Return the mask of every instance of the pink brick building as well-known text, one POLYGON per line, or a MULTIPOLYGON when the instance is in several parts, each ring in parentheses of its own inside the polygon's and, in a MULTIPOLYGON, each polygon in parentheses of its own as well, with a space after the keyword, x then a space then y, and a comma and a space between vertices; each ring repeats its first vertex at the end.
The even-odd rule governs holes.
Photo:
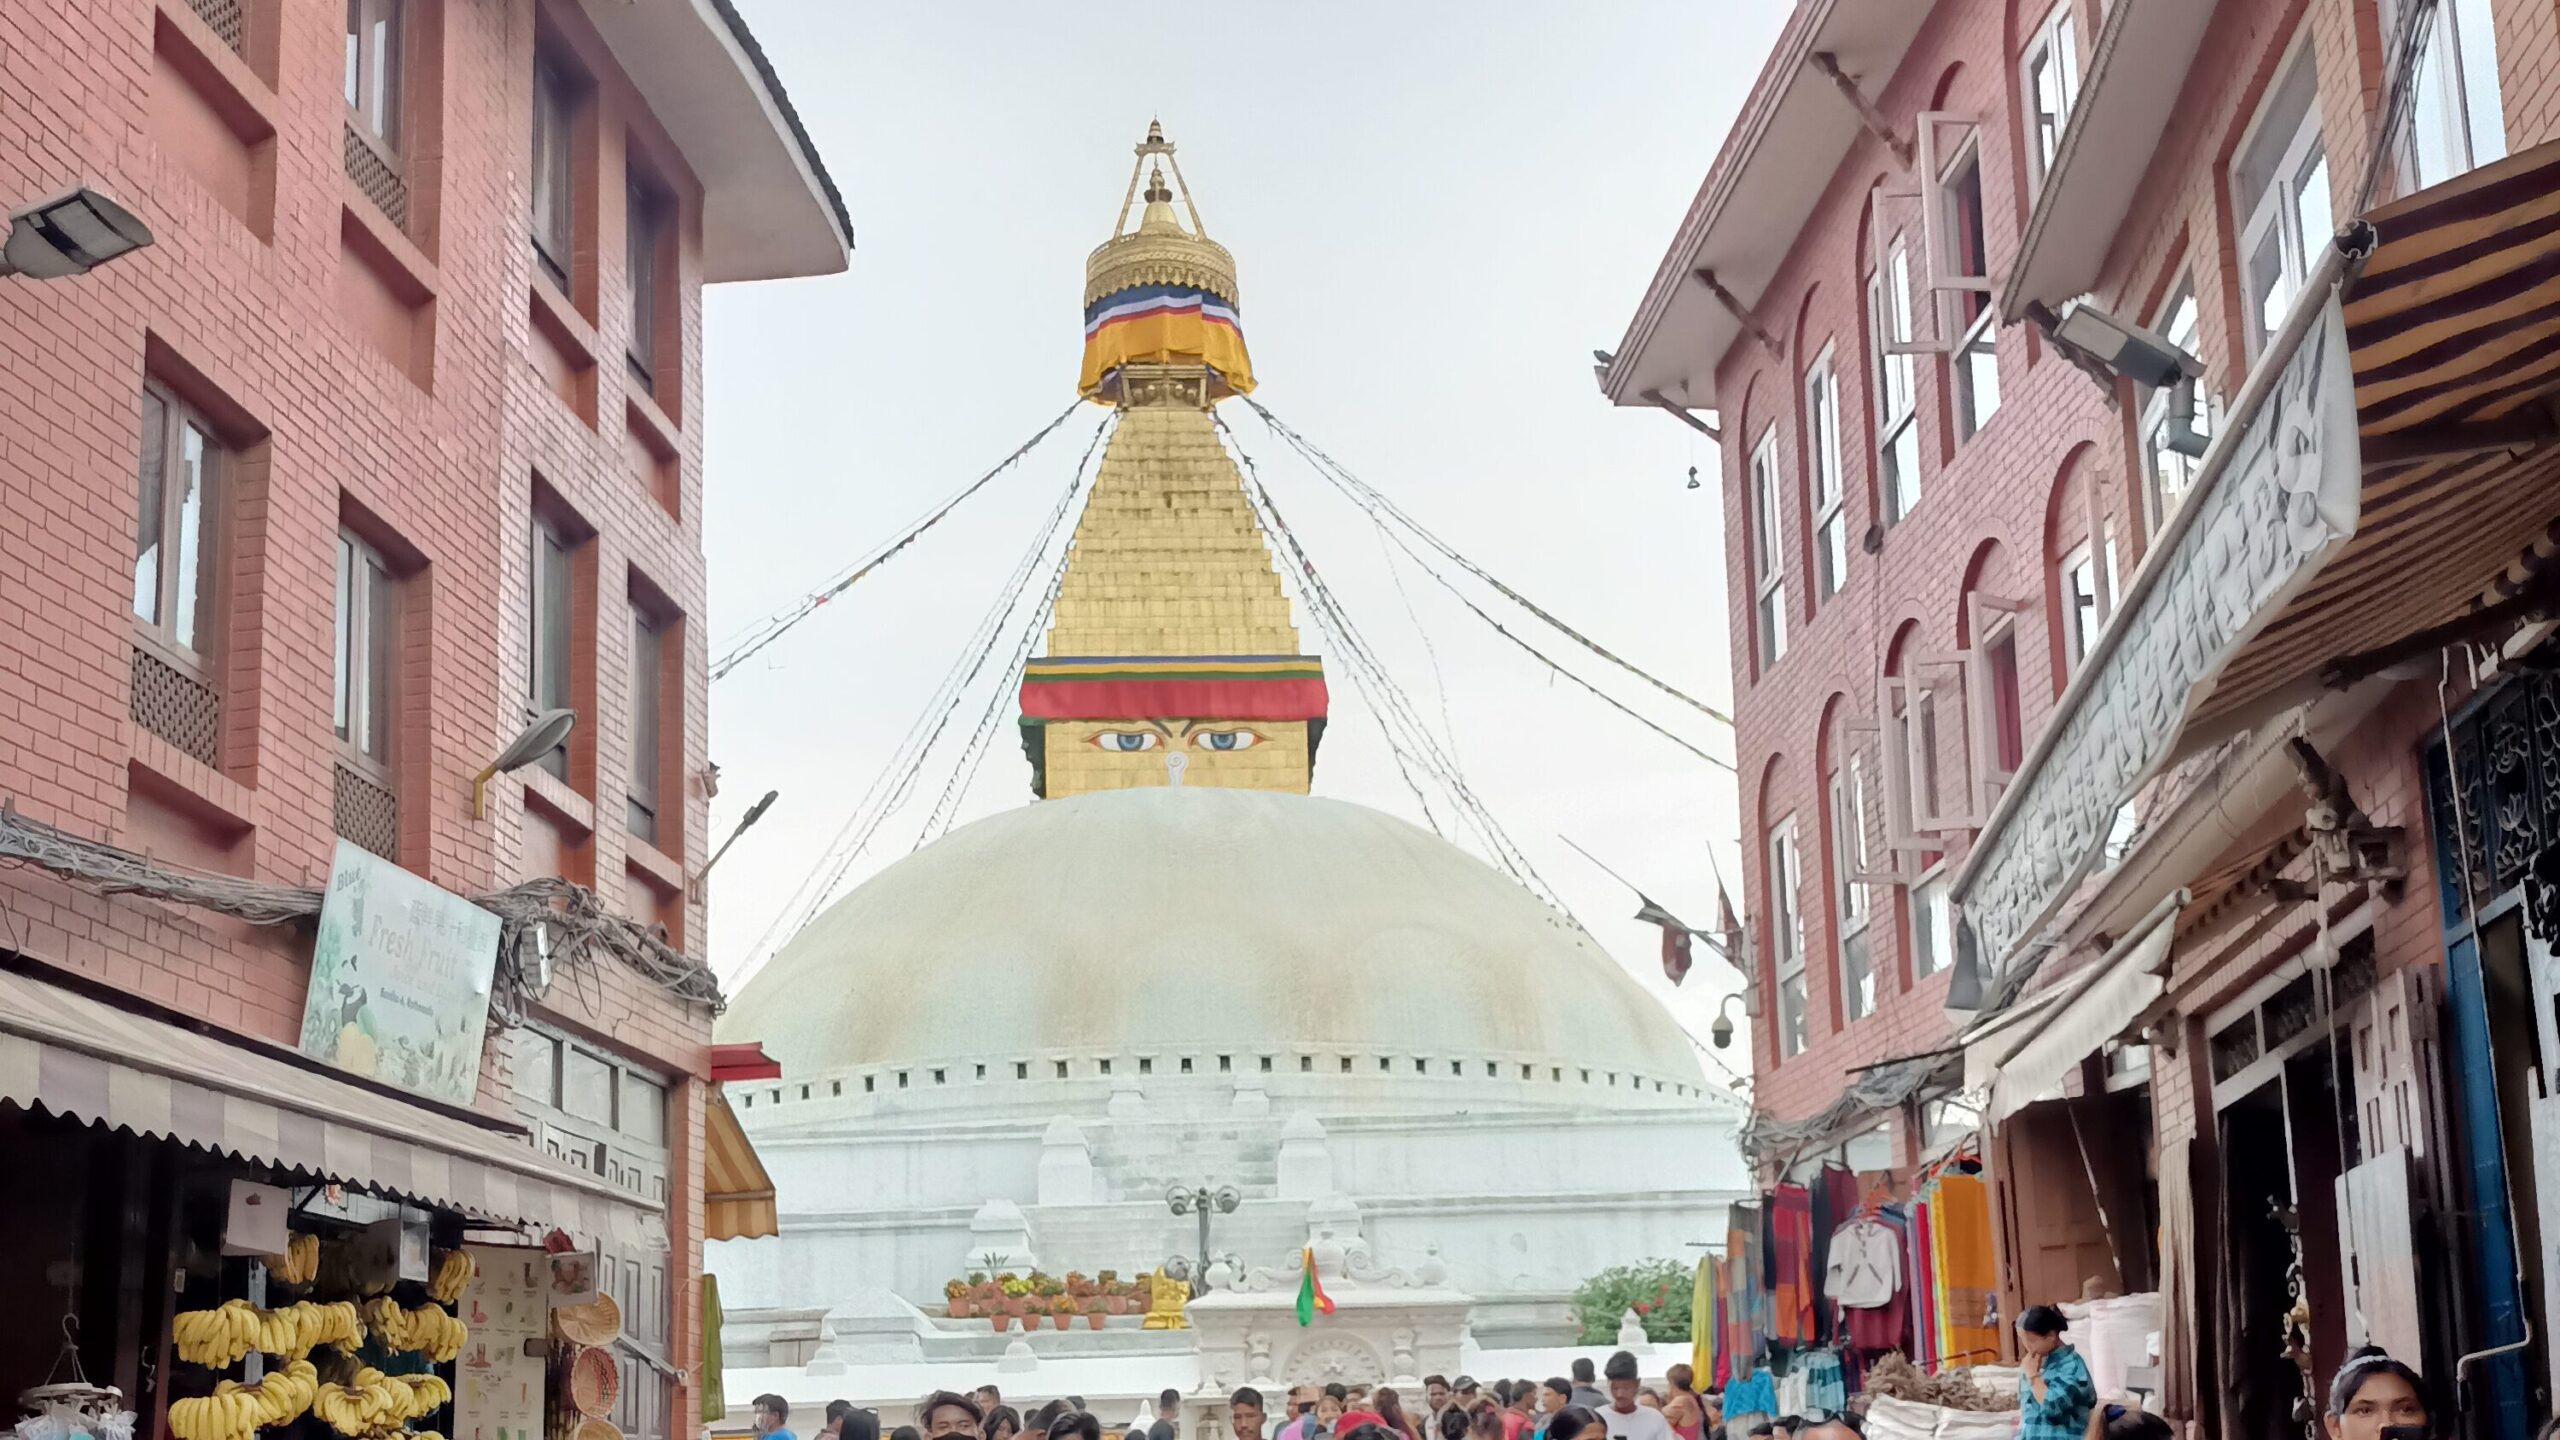
MULTIPOLYGON (((2300 1383, 2257 1373, 2286 1337, 2214 1326, 2262 1301, 2250 1268, 2291 1243, 2308 1278, 2317 1379, 2367 1339, 2433 1365, 2516 1337, 2552 1291, 2530 1237, 2560 1178, 2540 1178, 2523 1099, 2486 1099, 2542 1064, 2531 1028, 2495 997, 2545 999, 2514 937, 2519 856, 2538 852, 2496 722, 2529 706, 2555 500, 2546 330, 2560 306, 2535 208, 2560 180, 2560 13, 2538 0, 1955 0, 1910 4, 1798 4, 1600 383, 1616 404, 1660 408, 1720 432, 1761 1169, 1775 1183, 1834 1162, 1905 1186, 1952 1154, 1979 1153, 1995 1193, 2000 1315, 2100 1286, 2165 1293, 2173 1354, 2151 1391, 2173 1416, 2238 1436, 2277 1422, 2234 1397, 2300 1383), (2413 1240, 2445 1257, 2385 1297, 2344 1254, 2413 1240), (2112 343, 2130 325, 2185 356, 2183 373, 2143 374, 2112 343), (2270 1198, 2297 1219, 2297 1238, 2258 1236, 2270 1198), (2346 787, 2313 801, 2319 763, 2346 787)), ((2506 1360, 2479 1433, 2518 1433, 2552 1362, 2539 1343, 2506 1360)))
MULTIPOLYGON (((711 852, 702 506, 702 286, 842 271, 851 245, 847 212, 767 59, 728 3, 430 0, 32 0, 0 15, 0 207, 89 184, 140 215, 155 243, 86 277, 0 284, 0 509, 0 792, 14 813, 159 863, 276 884, 319 887, 343 838, 464 896, 557 875, 700 957, 705 912, 690 878, 711 852), (492 783, 477 814, 472 780, 537 712, 578 712, 562 752, 492 783)), ((609 1284, 670 1371, 694 1364, 712 1011, 601 957, 533 1001, 529 1025, 489 1041, 474 1109, 487 1121, 662 1209, 664 1233, 626 1248, 609 1284)), ((308 925, 261 926, 16 865, 0 877, 0 948, 12 969, 263 1050, 300 1035, 312 938, 308 925)), ((625 1362, 624 1429, 658 1437, 689 1429, 693 1392, 625 1362)), ((120 1311, 128 1394, 155 1333, 120 1311)), ((116 1172, 137 1209, 164 1161, 142 1156, 116 1172)))

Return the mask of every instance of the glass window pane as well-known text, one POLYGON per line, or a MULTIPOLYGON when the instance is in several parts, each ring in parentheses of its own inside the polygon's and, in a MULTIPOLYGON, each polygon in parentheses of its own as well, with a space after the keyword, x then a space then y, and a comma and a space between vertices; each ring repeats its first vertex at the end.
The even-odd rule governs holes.
POLYGON ((1914 420, 1906 416, 1895 431, 1888 436, 1883 454, 1887 483, 1886 487, 1893 518, 1897 520, 1909 514, 1919 503, 1921 492, 1918 427, 1914 420))
POLYGON ((210 508, 207 488, 211 482, 212 457, 206 436, 193 422, 182 422, 176 479, 179 489, 170 628, 176 642, 197 653, 206 652, 210 617, 200 606, 211 560, 206 537, 210 508))
POLYGON ((2281 227, 2269 223, 2251 248, 2247 264, 2248 312, 2252 318, 2252 350, 2262 346, 2280 323, 2291 296, 2286 278, 2281 227))
POLYGON ((160 595, 166 499, 164 472, 167 459, 167 405, 158 395, 146 390, 143 395, 138 474, 136 559, 133 572, 132 603, 135 616, 148 624, 160 621, 160 595))
POLYGON ((573 1045, 564 1048, 562 1059, 562 1087, 561 1109, 575 1117, 607 1125, 614 1124, 615 1074, 611 1066, 598 1057, 573 1045))
POLYGON ((514 1093, 521 1099, 533 1105, 549 1108, 557 1105, 557 1041, 537 1031, 520 1027, 511 1032, 511 1067, 514 1093))
POLYGON ((2460 154, 2461 138, 2456 128, 2463 122, 2449 84, 2448 66, 2440 43, 2430 43, 2420 61, 2407 130, 2417 163, 2414 188, 2436 185, 2465 168, 2460 154))
POLYGON ((622 1076, 621 1108, 619 1129, 634 1140, 650 1144, 664 1144, 666 1132, 666 1095, 664 1087, 644 1077, 625 1071, 622 1076))
POLYGON ((2301 253, 2295 257, 2299 273, 2307 275, 2311 259, 2333 235, 2327 161, 2323 152, 2315 149, 2297 170, 2294 182, 2296 214, 2301 253))
POLYGON ((2460 84, 2470 165, 2477 167, 2505 158, 2508 153, 2490 0, 2451 0, 2448 18, 2456 33, 2452 52, 2459 57, 2460 84))
POLYGON ((356 606, 355 567, 357 562, 352 542, 342 534, 338 541, 338 550, 334 644, 333 723, 337 737, 343 741, 352 738, 354 717, 350 710, 355 688, 350 684, 355 632, 359 622, 356 606))
POLYGON ((398 654, 398 630, 394 581, 380 562, 368 558, 365 565, 366 595, 364 611, 366 701, 364 754, 378 760, 388 760, 391 756, 398 654))
POLYGON ((661 633, 645 613, 635 610, 633 618, 630 693, 632 736, 628 790, 628 822, 632 833, 653 844, 658 836, 659 780, 662 762, 660 741, 661 687, 661 633))

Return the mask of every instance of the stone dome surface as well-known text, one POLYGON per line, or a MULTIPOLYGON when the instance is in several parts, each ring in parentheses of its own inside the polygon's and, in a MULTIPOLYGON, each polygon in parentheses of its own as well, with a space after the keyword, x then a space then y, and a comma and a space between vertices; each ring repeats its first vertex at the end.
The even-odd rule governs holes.
POLYGON ((1652 1081, 1696 1092, 1702 1080, 1693 1048, 1665 1010, 1590 938, 1502 874, 1427 831, 1358 804, 1306 796, 1209 787, 1144 787, 1041 802, 974 822, 888 867, 827 909, 741 987, 718 1027, 723 1039, 759 1040, 793 1080, 859 1067, 1215 1054, 1326 1057, 1282 1068, 1374 1079, 1445 1063, 1592 1067, 1629 1074, 1628 1087, 1599 1092, 1603 1105, 1658 1105, 1652 1081))

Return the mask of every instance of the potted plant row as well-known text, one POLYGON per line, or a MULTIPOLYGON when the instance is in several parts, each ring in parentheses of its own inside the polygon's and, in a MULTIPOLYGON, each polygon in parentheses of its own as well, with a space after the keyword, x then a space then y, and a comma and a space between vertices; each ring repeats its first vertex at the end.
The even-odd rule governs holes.
POLYGON ((950 1318, 984 1317, 997 1332, 1007 1331, 1018 1319, 1025 1330, 1036 1329, 1045 1316, 1060 1330, 1070 1329, 1075 1316, 1085 1316, 1088 1328, 1100 1330, 1109 1315, 1144 1314, 1151 1300, 1152 1278, 1144 1274, 1124 1283, 1115 1270, 1105 1269, 1090 1277, 1073 1270, 1061 1279, 1036 1270, 1028 1274, 975 1272, 946 1282, 944 1291, 950 1318))

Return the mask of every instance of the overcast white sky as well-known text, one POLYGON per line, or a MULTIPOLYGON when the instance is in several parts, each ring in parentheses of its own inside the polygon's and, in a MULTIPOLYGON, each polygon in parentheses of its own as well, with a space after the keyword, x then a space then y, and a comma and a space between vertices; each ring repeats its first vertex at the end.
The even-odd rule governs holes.
MULTIPOLYGON (((1045 4, 895 5, 826 0, 741 0, 853 210, 859 241, 848 275, 714 289, 707 303, 708 541, 713 654, 735 633, 878 545, 1021 442, 1073 395, 1085 254, 1104 237, 1147 120, 1161 116, 1212 235, 1236 253, 1260 400, 1479 563, 1639 664, 1724 709, 1730 690, 1714 451, 1665 414, 1609 408, 1593 384, 1591 350, 1614 346, 1785 16, 1780 0, 1685 0, 1096 8, 1045 4)), ((1629 894, 1561 843, 1569 835, 1700 925, 1715 909, 1707 846, 1736 874, 1734 780, 1624 719, 1493 634, 1403 558, 1392 572, 1370 522, 1233 403, 1222 409, 1320 568, 1420 711, 1450 729, 1469 782, 1584 923, 1697 1034, 1734 977, 1709 956, 1675 995, 1629 894)), ((710 953, 731 977, 895 750, 1065 485, 1099 412, 1092 411, 812 621, 713 688, 712 755, 724 767, 714 837, 768 787, 783 798, 716 873, 710 953)), ((1315 789, 1420 820, 1342 663, 1328 653, 1335 700, 1315 789)), ((1002 676, 971 689, 918 789, 850 873, 855 881, 906 854, 1002 676)), ((1505 623, 1719 757, 1733 753, 1721 726, 1645 691, 1496 601, 1505 623)), ((995 744, 965 795, 964 819, 1030 801, 1009 700, 995 744)), ((1300 607, 1305 647, 1329 651, 1300 607)))

